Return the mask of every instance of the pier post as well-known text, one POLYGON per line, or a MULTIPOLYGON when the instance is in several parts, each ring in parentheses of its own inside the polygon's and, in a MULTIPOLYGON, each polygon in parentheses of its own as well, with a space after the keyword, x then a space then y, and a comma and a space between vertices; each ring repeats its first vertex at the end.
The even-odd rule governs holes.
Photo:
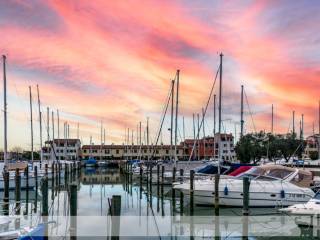
POLYGON ((194 170, 190 170, 190 215, 192 215, 194 210, 194 172, 195 174, 194 170))
POLYGON ((250 184, 249 179, 248 177, 244 177, 243 180, 243 214, 244 216, 248 216, 249 214, 249 190, 250 184))
MULTIPOLYGON (((176 180, 176 168, 174 165, 172 175, 172 186, 173 188, 173 184, 176 180)), ((175 204, 175 189, 172 188, 172 198, 174 201, 173 203, 175 204)))
MULTIPOLYGON (((183 193, 184 192, 180 191, 180 213, 181 217, 183 215, 184 201, 183 202, 184 198, 183 193)), ((184 182, 183 181, 183 178, 184 170, 182 169, 180 169, 180 183, 184 182)))
POLYGON ((26 210, 25 215, 28 215, 29 199, 29 170, 28 165, 25 169, 26 186, 26 210))
POLYGON ((152 167, 153 169, 152 165, 150 165, 149 172, 149 177, 150 191, 152 191, 152 167))
POLYGON ((9 215, 9 173, 6 169, 3 173, 4 185, 4 200, 3 198, 4 204, 4 215, 9 215))
POLYGON ((70 199, 70 215, 71 219, 70 224, 70 235, 71 239, 76 239, 77 229, 77 185, 73 183, 74 184, 71 184, 69 188, 70 196, 69 201, 70 199))
POLYGON ((164 175, 165 167, 163 164, 161 167, 161 196, 163 199, 164 191, 164 175))
POLYGON ((113 195, 111 201, 111 210, 112 222, 111 239, 114 240, 119 239, 120 228, 120 224, 121 206, 121 196, 119 195, 113 195))
POLYGON ((219 174, 215 174, 214 177, 214 197, 215 203, 214 201, 215 210, 215 214, 218 215, 219 213, 219 184, 220 176, 219 174))
POLYGON ((54 191, 55 193, 55 163, 52 163, 51 182, 51 200, 54 200, 54 195, 55 197, 54 191))
POLYGON ((41 186, 42 202, 42 216, 44 217, 48 216, 48 178, 46 175, 43 179, 42 177, 41 186))
POLYGON ((56 173, 55 182, 55 186, 58 186, 58 176, 59 172, 58 174, 59 169, 59 165, 58 161, 55 165, 55 175, 56 173))
POLYGON ((142 188, 142 184, 143 172, 142 164, 140 164, 140 170, 139 168, 140 172, 140 188, 142 188))
POLYGON ((48 176, 48 164, 46 162, 45 167, 45 175, 48 176))
POLYGON ((159 199, 160 191, 160 166, 161 165, 157 164, 157 195, 159 199))
POLYGON ((35 195, 34 210, 35 214, 37 210, 37 202, 38 198, 37 200, 38 188, 38 168, 36 165, 34 168, 35 187, 35 195))
POLYGON ((19 169, 17 168, 15 172, 15 202, 16 200, 15 214, 18 215, 20 214, 20 207, 21 191, 21 178, 19 173, 19 169))
POLYGON ((130 184, 132 184, 133 174, 133 167, 131 163, 130 165, 130 184))

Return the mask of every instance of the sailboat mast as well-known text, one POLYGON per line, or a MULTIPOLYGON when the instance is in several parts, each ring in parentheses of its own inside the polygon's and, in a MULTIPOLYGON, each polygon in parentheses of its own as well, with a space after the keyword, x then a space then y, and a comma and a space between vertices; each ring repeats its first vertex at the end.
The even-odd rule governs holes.
POLYGON ((59 111, 57 108, 57 129, 58 139, 60 139, 60 122, 59 111))
POLYGON ((4 161, 5 167, 6 167, 8 163, 7 154, 7 93, 6 76, 6 57, 7 56, 3 55, 3 74, 4 86, 3 84, 4 92, 4 161))
POLYGON ((271 116, 272 114, 271 119, 271 132, 273 135, 274 125, 274 108, 272 103, 272 112, 271 116))
POLYGON ((33 123, 32 108, 32 99, 31 86, 29 86, 29 90, 30 102, 30 116, 31 132, 31 161, 33 167, 33 162, 34 158, 33 153, 33 123))
POLYGON ((173 123, 174 107, 174 90, 175 80, 172 80, 171 91, 171 118, 170 135, 170 160, 172 160, 173 155, 172 151, 173 153, 173 123))
POLYGON ((221 151, 221 134, 222 116, 221 111, 222 113, 222 79, 223 67, 222 63, 223 55, 221 52, 220 57, 220 67, 219 76, 220 74, 219 83, 219 142, 218 147, 219 145, 218 152, 218 174, 220 174, 220 169, 221 151))
MULTIPOLYGON (((150 159, 149 158, 150 154, 148 153, 150 153, 149 144, 149 117, 147 117, 147 125, 146 129, 147 139, 147 157, 148 163, 150 159)), ((128 130, 128 144, 129 142, 129 128, 128 130)))
POLYGON ((204 152, 203 150, 204 154, 204 159, 206 159, 206 146, 205 131, 205 123, 204 125, 205 121, 204 122, 205 115, 203 107, 202 110, 202 121, 203 125, 202 123, 203 135, 203 142, 204 148, 203 146, 204 152))
POLYGON ((197 146, 198 158, 198 162, 200 159, 200 147, 199 134, 200 130, 199 121, 199 113, 197 113, 197 144, 198 148, 197 146))
MULTIPOLYGON (((193 112, 193 141, 195 142, 196 141, 195 132, 195 115, 193 112)), ((193 155, 194 159, 196 157, 194 155, 197 153, 193 153, 193 155)), ((197 148, 196 149, 197 151, 197 148)))
POLYGON ((139 152, 139 158, 141 161, 141 154, 142 156, 141 151, 141 143, 142 145, 141 138, 141 120, 139 123, 139 143, 140 147, 139 152))
POLYGON ((295 134, 295 111, 293 111, 292 116, 292 126, 293 124, 292 128, 292 132, 294 136, 295 134))
POLYGON ((52 111, 52 140, 54 141, 55 136, 54 135, 55 132, 54 129, 55 131, 54 126, 54 111, 52 111))
POLYGON ((37 92, 38 106, 39 120, 40 140, 40 161, 41 163, 43 159, 42 146, 42 121, 41 106, 39 92, 39 88, 37 83, 37 92))
POLYGON ((184 115, 183 118, 183 160, 185 160, 185 126, 184 115))
POLYGON ((176 166, 176 161, 178 160, 177 153, 177 147, 178 135, 177 130, 178 132, 178 113, 179 97, 179 80, 180 70, 177 70, 176 77, 177 82, 176 87, 176 104, 175 121, 175 159, 174 166, 176 166))
POLYGON ((49 107, 47 107, 47 141, 51 140, 50 139, 49 134, 49 107))
POLYGON ((243 102, 244 92, 244 87, 245 86, 241 85, 241 111, 240 116, 241 114, 240 118, 241 116, 240 123, 240 138, 243 137, 244 120, 243 117, 244 106, 243 102))

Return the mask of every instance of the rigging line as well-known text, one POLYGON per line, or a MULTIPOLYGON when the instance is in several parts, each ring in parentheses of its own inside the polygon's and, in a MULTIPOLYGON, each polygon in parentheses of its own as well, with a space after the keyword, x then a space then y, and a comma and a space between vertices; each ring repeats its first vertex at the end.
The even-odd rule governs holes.
MULTIPOLYGON (((168 94, 166 98, 166 99, 165 103, 166 102, 170 101, 172 93, 171 95, 171 84, 170 87, 168 94)), ((161 128, 161 123, 160 121, 157 128, 157 132, 158 134, 162 132, 160 130, 161 128)), ((163 116, 166 110, 166 105, 164 105, 161 114, 162 112, 161 116, 163 116)), ((156 141, 157 136, 156 134, 155 139, 156 141)))
POLYGON ((253 119, 253 115, 248 101, 247 95, 245 89, 244 92, 245 97, 249 112, 253 126, 255 134, 257 132, 256 129, 255 124, 253 119))
POLYGON ((170 88, 166 103, 165 110, 162 117, 160 126, 156 140, 154 145, 153 146, 154 150, 153 148, 153 151, 151 155, 151 157, 152 159, 154 155, 156 150, 155 147, 156 146, 157 146, 160 136, 160 134, 162 130, 163 125, 166 115, 168 108, 171 98, 172 97, 173 97, 172 91, 172 87, 170 84, 170 88))
MULTIPOLYGON (((204 111, 204 113, 201 120, 200 126, 198 128, 196 140, 197 139, 199 138, 199 133, 201 128, 204 121, 204 119, 206 115, 208 106, 210 102, 212 95, 216 82, 218 75, 219 71, 220 72, 221 65, 220 63, 216 73, 212 87, 209 94, 209 97, 206 104, 204 111)), ((195 148, 196 144, 197 141, 194 141, 193 145, 188 161, 190 161, 194 153, 195 148)))

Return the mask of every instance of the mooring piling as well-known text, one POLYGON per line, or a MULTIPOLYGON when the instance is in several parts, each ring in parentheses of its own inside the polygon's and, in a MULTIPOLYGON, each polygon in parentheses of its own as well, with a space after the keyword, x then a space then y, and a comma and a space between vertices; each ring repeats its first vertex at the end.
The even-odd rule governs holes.
POLYGON ((70 211, 70 215, 71 219, 70 224, 70 235, 71 239, 76 239, 77 227, 77 185, 74 183, 72 183, 69 187, 70 199, 69 197, 70 211))
POLYGON ((194 170, 190 170, 190 214, 193 214, 194 208, 194 172, 195 174, 194 170))
POLYGON ((215 174, 214 179, 214 197, 215 203, 214 201, 215 210, 215 214, 218 215, 219 213, 219 184, 220 176, 219 174, 215 174))
POLYGON ((112 226, 111 235, 111 239, 115 239, 113 240, 119 239, 120 231, 120 224, 121 206, 121 196, 119 195, 113 195, 111 201, 111 216, 112 226))
POLYGON ((249 190, 250 184, 249 179, 248 177, 244 177, 243 180, 243 214, 244 216, 248 216, 249 214, 249 190))
POLYGON ((15 172, 15 200, 16 204, 15 209, 15 214, 18 215, 20 214, 20 208, 21 192, 21 178, 18 167, 15 172))
POLYGON ((4 200, 3 198, 4 204, 4 215, 9 215, 9 173, 6 169, 3 173, 4 185, 4 200))

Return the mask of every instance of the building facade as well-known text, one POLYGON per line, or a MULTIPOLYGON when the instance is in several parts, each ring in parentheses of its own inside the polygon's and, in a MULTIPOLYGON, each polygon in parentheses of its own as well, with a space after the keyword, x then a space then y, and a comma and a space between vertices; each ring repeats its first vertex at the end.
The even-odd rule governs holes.
MULTIPOLYGON (((145 160, 150 159, 169 159, 174 157, 174 145, 172 148, 168 145, 149 146, 143 145, 141 147, 136 145, 117 145, 111 144, 113 145, 84 145, 82 148, 82 153, 81 155, 83 159, 88 159, 89 157, 93 157, 97 159, 107 160, 116 159, 141 159, 145 160)), ((177 147, 177 155, 178 159, 183 159, 184 154, 184 150, 182 144, 177 147)))
POLYGON ((42 154, 43 160, 76 160, 80 159, 81 153, 81 141, 78 139, 55 139, 52 141, 47 141, 46 140, 45 145, 42 149, 42 154))
POLYGON ((303 157, 305 158, 316 159, 320 159, 319 153, 320 147, 319 143, 320 141, 320 134, 315 134, 306 138, 306 145, 304 151, 303 157))
POLYGON ((221 152, 220 152, 222 160, 231 161, 236 161, 236 156, 234 148, 234 139, 232 134, 221 134, 219 138, 219 134, 216 134, 215 137, 207 137, 197 140, 191 139, 187 139, 182 143, 185 147, 186 151, 186 155, 189 157, 192 153, 192 159, 196 160, 207 159, 219 159, 219 146, 221 146, 221 152), (193 153, 192 151, 193 148, 193 153))

